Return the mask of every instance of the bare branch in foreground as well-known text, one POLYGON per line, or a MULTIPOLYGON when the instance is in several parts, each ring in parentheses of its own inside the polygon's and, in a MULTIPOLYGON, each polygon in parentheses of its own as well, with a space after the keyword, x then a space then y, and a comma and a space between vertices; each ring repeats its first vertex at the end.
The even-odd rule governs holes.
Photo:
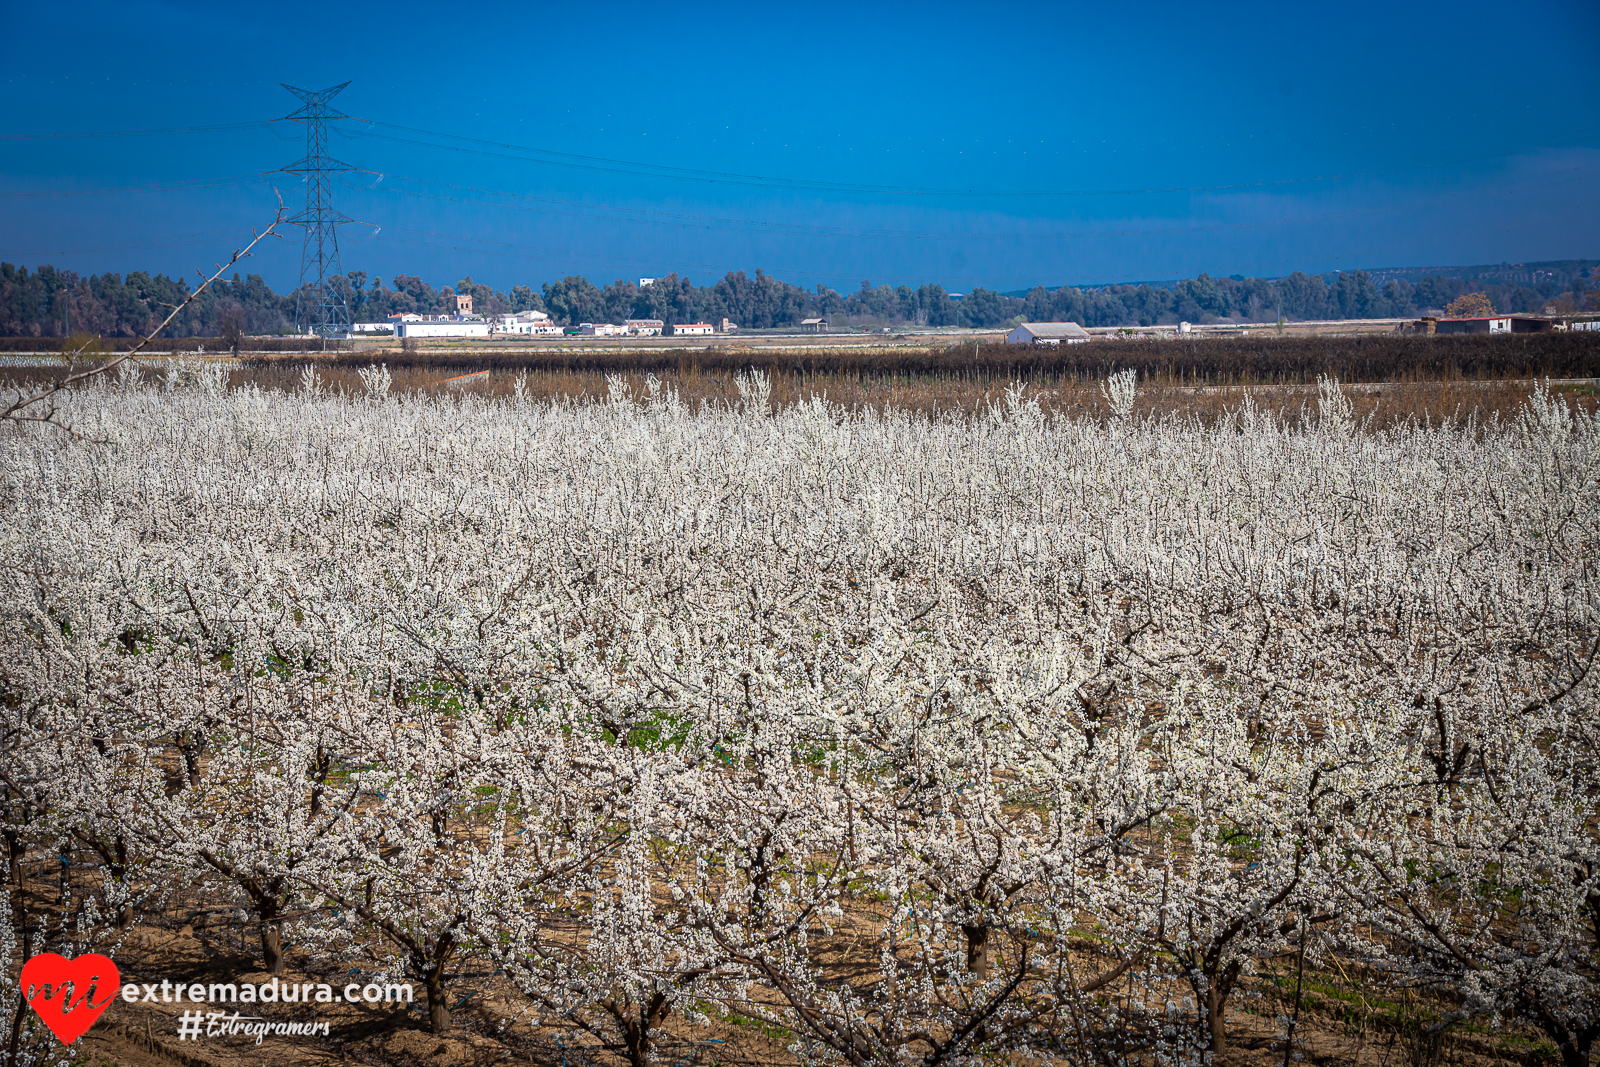
POLYGON ((56 409, 49 401, 64 390, 82 381, 106 373, 140 353, 185 308, 237 262, 252 255, 254 247, 267 236, 278 236, 275 231, 284 219, 285 209, 279 193, 278 206, 273 222, 254 236, 249 244, 234 251, 226 263, 218 265, 214 273, 176 305, 169 305, 172 309, 168 316, 152 331, 129 350, 106 362, 81 370, 76 369, 80 358, 99 338, 91 338, 68 354, 66 376, 48 387, 31 395, 24 395, 19 388, 16 400, 0 411, 0 421, 44 423, 54 425, 77 439, 84 436, 58 419, 56 409), (36 405, 45 405, 41 408, 30 411, 36 405))

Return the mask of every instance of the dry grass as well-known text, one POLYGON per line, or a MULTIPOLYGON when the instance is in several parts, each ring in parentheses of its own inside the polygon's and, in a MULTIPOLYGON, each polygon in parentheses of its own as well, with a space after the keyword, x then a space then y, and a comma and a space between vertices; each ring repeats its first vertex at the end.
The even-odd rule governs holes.
MULTIPOLYGON (((1109 412, 1098 380, 908 376, 871 376, 778 371, 772 374, 771 405, 779 411, 818 395, 850 411, 898 409, 931 418, 981 415, 1003 400, 1008 384, 1021 380, 1046 412, 1072 417, 1105 418, 1109 412)), ((1523 405, 1535 386, 1531 377, 1415 379, 1346 386, 1357 420, 1375 430, 1414 421, 1426 425, 1506 417, 1523 405)), ((1317 411, 1315 384, 1204 385, 1158 379, 1141 381, 1134 416, 1194 417, 1207 425, 1241 408, 1248 395, 1257 411, 1293 421, 1317 411)), ((456 367, 390 366, 394 394, 447 396, 465 393, 510 398, 519 374, 499 369, 461 385, 445 382, 460 372, 456 367)), ((537 401, 599 399, 609 396, 608 372, 534 369, 525 373, 526 395, 537 401)), ((661 372, 659 382, 692 406, 737 404, 739 392, 733 372, 661 372)), ((233 388, 250 384, 271 391, 295 391, 300 385, 302 362, 279 361, 235 367, 229 379, 233 388)), ((358 365, 322 363, 317 366, 325 388, 363 394, 358 365)), ((1592 383, 1557 383, 1556 390, 1592 411, 1600 393, 1592 383)), ((9 382, 21 385, 43 383, 56 375, 50 368, 9 367, 9 382)), ((649 371, 616 372, 636 399, 646 396, 649 371)))
MULTIPOLYGON (((781 409, 819 395, 852 411, 893 408, 933 417, 982 414, 1015 382, 1025 382, 1047 411, 1078 417, 1105 417, 1100 381, 1117 370, 1136 370, 1141 384, 1135 414, 1191 416, 1210 423, 1243 405, 1247 391, 1258 410, 1291 419, 1315 407, 1316 380, 1325 374, 1347 383, 1357 418, 1376 429, 1413 420, 1425 424, 1509 414, 1523 404, 1535 378, 1588 379, 1562 387, 1577 403, 1594 405, 1600 371, 1600 334, 1548 333, 1505 337, 1390 335, 1327 337, 1227 337, 1177 341, 1101 341, 1052 349, 993 344, 922 349, 708 350, 621 349, 575 353, 551 349, 521 352, 338 353, 323 357, 254 355, 233 370, 231 383, 289 392, 299 387, 302 367, 312 362, 328 387, 361 394, 360 369, 378 362, 388 367, 396 394, 446 394, 459 390, 509 397, 519 377, 534 400, 604 398, 613 374, 627 382, 634 396, 643 396, 651 374, 691 405, 735 403, 739 397, 735 376, 753 369, 771 376, 773 405, 781 409), (446 386, 447 378, 485 371, 485 378, 446 386)), ((20 384, 48 381, 60 372, 49 367, 12 367, 9 375, 20 384)))
MULTIPOLYGON (((851 411, 897 409, 935 418, 949 413, 969 417, 1002 403, 1008 384, 1023 379, 942 377, 877 377, 773 372, 771 402, 778 411, 820 396, 851 411)), ((1357 419, 1379 428, 1413 420, 1430 425, 1475 417, 1481 421, 1518 410, 1534 387, 1531 379, 1453 380, 1411 380, 1348 388, 1357 419)), ((1208 424, 1241 407, 1248 393, 1258 410, 1293 420, 1316 409, 1316 385, 1191 385, 1158 379, 1141 385, 1134 415, 1195 417, 1208 424)), ((504 397, 514 394, 517 373, 491 371, 487 377, 458 387, 443 384, 455 369, 390 366, 394 392, 445 395, 465 392, 504 397)), ((1029 381, 1028 395, 1037 397, 1044 411, 1072 417, 1106 418, 1109 412, 1098 380, 1029 381)), ((610 395, 606 372, 526 371, 526 395, 539 400, 598 399, 610 395)), ((733 373, 708 373, 692 370, 659 374, 663 389, 672 389, 688 404, 734 405, 740 397, 733 373)), ((287 390, 299 387, 299 364, 243 368, 234 375, 235 384, 253 382, 262 388, 287 390)), ((326 364, 318 369, 328 387, 363 393, 357 367, 326 364)), ((618 372, 636 399, 647 395, 647 372, 618 372)), ((1597 401, 1594 386, 1570 386, 1562 390, 1591 409, 1597 401)))
POLYGON ((1038 382, 1095 381, 1121 370, 1135 369, 1142 380, 1194 385, 1314 384, 1320 375, 1366 383, 1417 380, 1592 377, 1600 373, 1600 334, 1552 333, 1511 335, 1370 335, 1213 337, 1178 340, 1107 340, 1051 347, 971 341, 938 347, 797 349, 666 349, 621 347, 575 352, 552 347, 516 352, 431 351, 407 354, 394 349, 328 356, 328 365, 355 367, 383 361, 393 370, 417 367, 443 376, 486 369, 498 373, 639 373, 724 376, 751 369, 779 376, 874 380, 955 380, 984 384, 1022 380, 1038 382))

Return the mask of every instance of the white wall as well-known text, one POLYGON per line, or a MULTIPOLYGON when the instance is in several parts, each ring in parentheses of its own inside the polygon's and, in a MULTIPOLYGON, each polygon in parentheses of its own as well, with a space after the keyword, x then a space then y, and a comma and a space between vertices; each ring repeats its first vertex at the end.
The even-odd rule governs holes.
POLYGON ((400 323, 397 336, 418 338, 427 337, 488 337, 488 324, 481 321, 453 321, 431 322, 420 321, 400 323))

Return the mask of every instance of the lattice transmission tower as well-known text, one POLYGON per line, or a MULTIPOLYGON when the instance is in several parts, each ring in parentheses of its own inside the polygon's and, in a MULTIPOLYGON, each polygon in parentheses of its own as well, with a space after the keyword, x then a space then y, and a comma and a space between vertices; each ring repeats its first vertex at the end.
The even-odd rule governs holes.
POLYGON ((311 332, 327 337, 348 333, 351 327, 351 310, 341 293, 330 286, 330 279, 342 276, 337 237, 337 226, 353 221, 332 207, 332 175, 356 169, 327 155, 328 122, 347 117, 329 106, 329 101, 347 86, 348 82, 320 91, 310 91, 279 83, 303 102, 300 108, 285 118, 306 124, 306 156, 281 171, 302 175, 306 188, 306 208, 286 221, 303 227, 303 249, 295 318, 296 332, 311 332))

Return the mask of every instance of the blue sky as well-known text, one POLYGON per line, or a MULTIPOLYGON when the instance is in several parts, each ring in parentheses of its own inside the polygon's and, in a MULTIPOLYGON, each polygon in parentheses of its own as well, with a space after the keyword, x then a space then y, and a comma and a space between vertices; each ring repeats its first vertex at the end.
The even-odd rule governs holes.
MULTIPOLYGON (((268 173, 304 154, 301 126, 261 124, 298 106, 279 82, 315 89, 350 80, 335 104, 359 121, 341 122, 330 151, 357 168, 336 185, 336 206, 362 223, 341 230, 342 266, 387 278, 406 272, 443 285, 466 275, 502 288, 581 273, 598 282, 678 271, 701 281, 756 267, 805 286, 938 282, 955 291, 1223 274, 1593 257, 1600 253, 1600 6, 1590 2, 1361 5, 1035 4, 268 5, 93 0, 75 5, 9 5, 0 148, 0 259, 90 271, 194 273, 272 217, 275 186, 293 209, 304 205, 298 177, 268 173), (238 129, 112 137, 26 137, 238 124, 238 129)), ((297 229, 248 266, 285 290, 299 274, 297 229)))

